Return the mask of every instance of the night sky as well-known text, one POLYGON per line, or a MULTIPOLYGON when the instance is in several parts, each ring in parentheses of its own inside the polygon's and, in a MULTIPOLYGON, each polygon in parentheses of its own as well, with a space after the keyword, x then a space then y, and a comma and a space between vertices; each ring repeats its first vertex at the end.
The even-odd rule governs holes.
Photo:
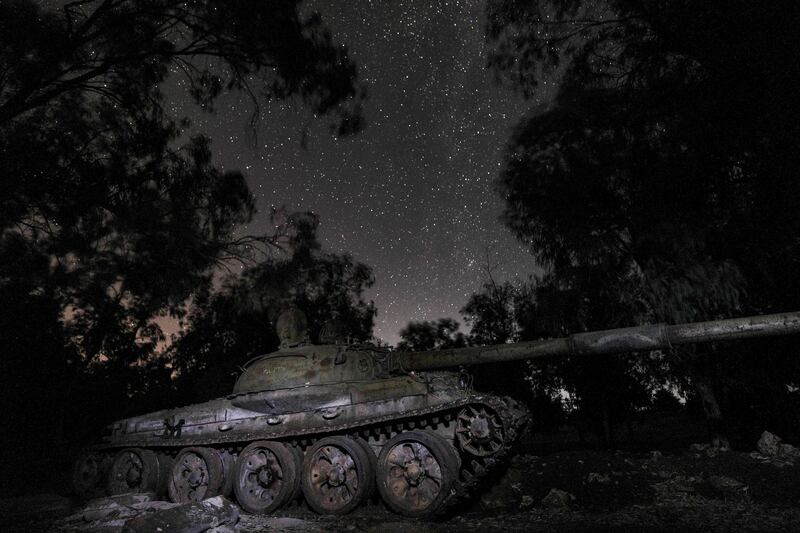
POLYGON ((370 93, 365 110, 367 129, 355 136, 337 140, 328 133, 329 119, 315 119, 297 104, 276 102, 261 108, 256 138, 248 126, 254 108, 244 94, 227 94, 218 101, 216 115, 204 113, 177 97, 172 101, 173 112, 190 116, 196 129, 210 134, 219 166, 244 171, 258 200, 259 214, 248 231, 266 231, 270 206, 285 206, 291 210, 310 210, 321 216, 321 240, 328 251, 349 253, 374 268, 376 283, 367 296, 378 306, 375 335, 388 343, 397 343, 399 330, 410 320, 428 320, 446 316, 459 318, 459 310, 486 279, 487 250, 496 280, 526 278, 536 271, 535 261, 500 222, 501 201, 493 191, 493 182, 501 167, 503 147, 515 123, 527 109, 544 101, 552 89, 547 86, 538 101, 524 102, 520 97, 497 85, 486 65, 482 0, 415 2, 363 1, 339 2, 331 0, 309 2, 306 8, 320 11, 336 42, 346 44, 370 93), (301 147, 301 136, 307 127, 308 148, 301 147))

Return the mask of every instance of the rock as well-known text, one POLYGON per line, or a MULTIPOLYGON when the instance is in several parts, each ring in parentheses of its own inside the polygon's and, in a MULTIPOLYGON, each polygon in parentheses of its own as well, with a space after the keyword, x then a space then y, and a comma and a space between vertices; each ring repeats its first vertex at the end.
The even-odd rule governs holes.
POLYGON ((105 504, 114 503, 123 506, 129 506, 148 502, 155 501, 156 497, 155 493, 149 492, 144 493, 125 493, 91 500, 86 504, 85 508, 101 507, 107 505, 105 504))
POLYGON ((531 496, 527 495, 523 495, 521 501, 520 506, 521 510, 532 506, 534 502, 534 500, 531 496))
POLYGON ((610 477, 606 474, 602 474, 594 472, 588 474, 586 482, 589 483, 607 483, 610 481, 610 477))
POLYGON ((127 493, 118 495, 95 499, 88 502, 82 510, 68 518, 67 520, 77 519, 86 522, 92 522, 100 520, 109 520, 123 518, 127 518, 138 515, 144 510, 139 507, 145 504, 150 504, 156 495, 152 493, 127 493))
POLYGON ((765 430, 759 439, 757 446, 758 451, 750 454, 752 458, 771 464, 778 467, 784 467, 793 466, 796 461, 800 459, 800 450, 789 444, 783 443, 781 438, 765 430))
POLYGON ((762 454, 766 456, 777 456, 782 454, 782 439, 779 437, 767 431, 764 431, 757 442, 757 450, 762 454))
POLYGON ((561 489, 552 488, 544 498, 542 499, 541 504, 546 507, 555 508, 565 508, 569 507, 570 503, 575 500, 575 497, 571 494, 565 491, 559 490, 561 489))
POLYGON ((746 491, 747 487, 745 484, 735 479, 725 476, 719 476, 713 475, 708 478, 709 483, 718 490, 723 491, 746 491))
POLYGON ((510 468, 496 481, 498 482, 488 487, 481 493, 480 500, 480 506, 484 509, 498 509, 516 506, 519 498, 523 492, 522 485, 523 487, 521 469, 515 468, 510 468))
POLYGON ((528 465, 539 460, 539 457, 534 455, 517 455, 511 458, 511 465, 516 467, 528 465))
MULTIPOLYGON (((407 522, 385 522, 387 523, 372 525, 367 531, 370 533, 407 533, 410 531, 417 533, 432 533, 432 530, 420 522, 416 523, 412 526, 407 522)), ((309 531, 317 532, 321 530, 318 525, 315 529, 309 531)))
POLYGON ((232 526, 237 523, 239 516, 238 508, 220 495, 203 501, 178 505, 151 513, 141 515, 128 521, 124 529, 125 533, 147 533, 161 531, 173 533, 200 533, 212 528, 223 526, 232 526))
POLYGON ((238 529, 234 526, 227 525, 218 526, 207 530, 205 533, 237 533, 238 529))
POLYGON ((658 500, 662 502, 679 501, 685 501, 696 496, 695 484, 700 480, 696 477, 692 476, 687 477, 679 474, 672 474, 664 481, 651 485, 652 488, 658 500))
POLYGON ((760 453, 766 456, 793 461, 800 458, 800 450, 789 444, 783 443, 781 438, 767 431, 764 431, 758 441, 757 448, 760 453))
POLYGON ((662 454, 659 450, 655 450, 650 452, 650 460, 655 462, 662 458, 662 454))
MULTIPOLYGON (((315 520, 303 519, 291 517, 260 515, 255 515, 243 513, 236 525, 236 528, 242 531, 263 532, 273 532, 316 533, 327 529, 321 525, 319 521, 315 520)), ((362 523, 348 523, 347 530, 366 531, 370 528, 365 528, 362 523)), ((330 519, 335 520, 335 517, 331 516, 330 519)), ((381 533, 388 533, 385 530, 381 533)))
POLYGON ((65 497, 53 494, 43 494, 39 495, 0 499, 0 516, 9 518, 14 517, 49 514, 59 514, 66 515, 71 511, 72 507, 71 501, 65 497))
POLYGON ((730 450, 726 444, 714 445, 706 443, 695 443, 690 446, 690 450, 696 453, 696 458, 703 454, 710 458, 716 457, 720 452, 726 452, 730 450))

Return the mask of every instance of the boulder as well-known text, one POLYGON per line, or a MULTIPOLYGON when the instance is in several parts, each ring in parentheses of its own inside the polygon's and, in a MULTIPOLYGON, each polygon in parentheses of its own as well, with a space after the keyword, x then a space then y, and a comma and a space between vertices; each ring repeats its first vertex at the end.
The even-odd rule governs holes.
POLYGON ((795 460, 800 458, 800 450, 789 444, 783 443, 781 438, 765 430, 757 443, 757 449, 762 455, 787 460, 795 460))
POLYGON ((532 497, 528 495, 523 495, 520 504, 520 508, 523 509, 530 507, 533 505, 534 501, 533 497, 532 497))
POLYGON ((95 499, 88 502, 83 509, 68 518, 67 520, 81 520, 85 522, 91 522, 101 520, 108 520, 122 518, 128 518, 142 513, 141 506, 153 502, 155 495, 154 493, 126 493, 118 495, 95 499))
POLYGON ((219 496, 202 501, 176 505, 172 507, 151 513, 141 515, 128 521, 123 531, 127 533, 146 533, 160 531, 174 533, 199 533, 222 526, 233 526, 237 523, 239 516, 238 508, 222 496, 219 496))
POLYGON ((710 475, 708 479, 710 485, 716 489, 722 491, 746 491, 747 487, 744 483, 735 479, 725 476, 710 475))
POLYGON ((660 451, 656 450, 650 452, 650 460, 654 462, 656 462, 661 459, 663 455, 660 451))
POLYGON ((541 504, 546 507, 555 508, 566 508, 576 499, 573 495, 565 491, 553 487, 543 499, 542 498, 541 504))
POLYGON ((592 472, 588 474, 586 482, 589 483, 600 483, 602 484, 610 482, 610 476, 606 474, 603 474, 595 472, 592 472))
POLYGON ((697 458, 704 454, 710 458, 716 457, 720 452, 728 452, 730 449, 727 444, 723 443, 712 444, 706 443, 695 443, 690 446, 691 451, 695 452, 697 458))

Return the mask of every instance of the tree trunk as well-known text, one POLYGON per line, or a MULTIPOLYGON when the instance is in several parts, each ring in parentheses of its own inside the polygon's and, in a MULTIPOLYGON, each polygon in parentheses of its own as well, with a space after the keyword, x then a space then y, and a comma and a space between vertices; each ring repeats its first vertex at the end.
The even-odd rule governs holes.
POLYGON ((629 442, 633 445, 636 441, 636 438, 634 430, 634 423, 629 416, 626 421, 626 427, 627 429, 629 442))
POLYGON ((706 417, 707 426, 711 437, 711 443, 714 447, 726 449, 731 448, 726 433, 722 413, 714 393, 710 386, 702 379, 695 377, 693 380, 695 388, 702 402, 703 409, 706 417))
POLYGON ((613 436, 611 426, 609 409, 608 407, 607 395, 604 390, 601 394, 602 421, 603 427, 604 441, 606 448, 610 449, 613 448, 613 436))

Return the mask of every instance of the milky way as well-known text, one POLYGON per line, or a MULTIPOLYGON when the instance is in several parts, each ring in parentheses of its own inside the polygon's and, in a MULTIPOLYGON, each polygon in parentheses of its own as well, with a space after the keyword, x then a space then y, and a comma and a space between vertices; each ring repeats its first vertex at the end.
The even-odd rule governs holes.
POLYGON ((499 221, 502 203, 493 190, 493 182, 501 168, 503 147, 515 123, 536 101, 526 101, 496 84, 487 68, 483 24, 483 1, 468 0, 445 2, 314 1, 305 8, 320 11, 336 42, 346 45, 370 94, 365 109, 367 128, 356 136, 336 140, 328 133, 329 120, 312 118, 307 110, 291 103, 276 102, 263 106, 258 117, 257 137, 247 128, 254 108, 245 94, 223 95, 214 115, 201 113, 178 100, 172 103, 173 111, 192 116, 195 127, 212 137, 218 165, 245 172, 261 209, 249 231, 265 231, 270 206, 313 211, 321 217, 321 240, 328 251, 352 253, 356 259, 373 267, 376 281, 368 296, 378 307, 375 335, 392 344, 407 321, 459 316, 459 310, 486 278, 487 262, 493 266, 495 279, 526 278, 537 270, 532 258, 499 221), (305 131, 308 147, 300 145, 305 131))

